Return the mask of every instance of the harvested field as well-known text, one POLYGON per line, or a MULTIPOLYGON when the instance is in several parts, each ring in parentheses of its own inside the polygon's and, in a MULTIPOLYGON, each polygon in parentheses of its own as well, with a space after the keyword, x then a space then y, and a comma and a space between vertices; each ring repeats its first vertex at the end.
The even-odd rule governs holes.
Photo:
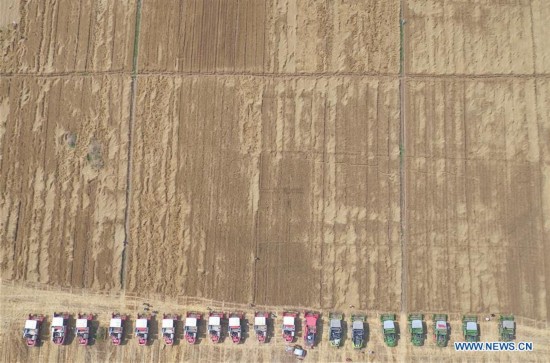
MULTIPOLYGON (((463 360, 452 349, 438 350, 431 341, 422 349, 410 346, 405 328, 408 311, 451 313, 453 328, 451 341, 461 340, 459 321, 461 313, 514 313, 518 318, 518 340, 535 342, 535 352, 524 359, 548 362, 550 342, 547 323, 550 313, 550 81, 550 2, 543 0, 306 0, 54 1, 4 0, 0 6, 0 353, 2 361, 192 361, 287 360, 280 339, 260 348, 252 338, 240 346, 202 344, 165 349, 159 340, 141 351, 134 342, 116 349, 103 340, 85 351, 75 345, 26 349, 20 336, 21 321, 28 312, 95 311, 104 325, 110 311, 118 309, 136 314, 145 298, 162 312, 212 308, 241 309, 252 315, 251 305, 279 312, 284 308, 330 310, 367 310, 372 330, 368 348, 377 351, 375 358, 353 352, 349 340, 341 350, 330 349, 325 334, 319 348, 309 352, 312 361, 371 360, 463 360), (400 312, 402 335, 398 348, 386 350, 379 332, 379 312, 400 312)), ((497 340, 496 323, 482 322, 482 341, 497 340)), ((483 355, 478 359, 516 361, 514 354, 483 355)))

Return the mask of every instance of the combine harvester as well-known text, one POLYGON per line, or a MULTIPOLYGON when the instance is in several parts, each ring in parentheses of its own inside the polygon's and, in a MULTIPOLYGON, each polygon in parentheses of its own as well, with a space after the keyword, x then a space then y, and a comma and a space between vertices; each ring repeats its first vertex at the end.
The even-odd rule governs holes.
POLYGON ((408 329, 411 336, 411 343, 415 346, 421 346, 424 344, 424 340, 425 334, 423 324, 423 318, 424 318, 423 314, 409 314, 408 319, 408 329))
POLYGON ((241 320, 243 318, 243 314, 241 313, 231 313, 229 314, 228 325, 228 331, 233 343, 238 344, 241 342, 242 335, 241 320))
POLYGON ((296 332, 296 328, 295 321, 299 313, 295 312, 283 312, 283 317, 282 336, 286 343, 292 343, 294 340, 296 332))
POLYGON ((267 339, 267 320, 269 316, 269 313, 265 312, 257 312, 255 313, 254 322, 254 330, 259 343, 265 343, 267 339))
POLYGON ((343 315, 340 313, 329 313, 330 326, 329 335, 329 340, 331 345, 338 348, 341 344, 342 338, 342 323, 343 315))
POLYGON ((111 339, 113 345, 119 346, 124 338, 125 324, 128 317, 124 314, 116 313, 112 313, 112 318, 111 318, 108 332, 111 339))
POLYGON ((161 330, 164 342, 167 346, 173 346, 176 334, 176 330, 177 322, 180 318, 176 315, 168 314, 164 314, 163 317, 161 330))
POLYGON ((187 342, 192 345, 196 343, 198 334, 198 324, 202 316, 198 313, 194 312, 188 312, 186 316, 184 328, 184 337, 187 342))
POLYGON ((79 345, 87 346, 89 344, 90 334, 90 323, 93 319, 93 314, 80 314, 80 312, 77 316, 75 331, 75 334, 79 345))
POLYGON ((365 339, 365 330, 364 323, 367 318, 363 315, 352 315, 351 319, 352 325, 352 342, 354 349, 362 349, 364 345, 365 339))
POLYGON ((462 317, 462 328, 465 341, 470 342, 475 342, 479 341, 479 333, 477 316, 473 315, 467 315, 462 317))
POLYGON ((395 347, 397 344, 397 331, 395 321, 395 314, 384 314, 379 318, 381 319, 384 338, 384 341, 388 347, 395 347))
POLYGON ((304 340, 306 347, 313 348, 315 344, 317 331, 317 322, 319 318, 319 314, 314 312, 308 311, 304 311, 305 325, 305 329, 304 340))
POLYGON ((26 345, 30 347, 38 346, 40 341, 40 331, 42 324, 44 321, 44 316, 42 315, 29 314, 28 318, 25 323, 23 333, 23 337, 26 341, 26 345))
POLYGON ((224 317, 224 314, 221 312, 212 312, 209 314, 208 325, 208 331, 211 341, 216 344, 220 342, 222 332, 221 321, 224 317))
POLYGON ((509 342, 515 340, 515 328, 516 330, 514 316, 512 315, 501 315, 499 318, 499 330, 500 340, 505 342, 509 342))
POLYGON ((434 339, 438 347, 446 347, 448 343, 449 339, 449 335, 448 316, 445 314, 437 314, 432 316, 433 320, 434 339))
POLYGON ((67 324, 69 317, 69 313, 56 313, 54 312, 50 329, 51 333, 51 339, 54 344, 59 345, 63 345, 65 341, 65 337, 67 336, 67 324))
POLYGON ((147 345, 149 336, 149 325, 151 318, 151 316, 147 314, 137 314, 136 324, 135 331, 134 330, 135 335, 138 339, 138 345, 143 346, 147 345))

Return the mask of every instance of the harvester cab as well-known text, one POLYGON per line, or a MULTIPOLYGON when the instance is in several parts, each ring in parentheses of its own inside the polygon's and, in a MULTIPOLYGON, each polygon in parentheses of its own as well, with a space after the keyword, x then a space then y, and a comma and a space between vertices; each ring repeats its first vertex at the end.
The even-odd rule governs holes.
POLYGON ((448 316, 445 314, 437 314, 432 316, 433 320, 434 339, 438 347, 446 347, 448 343, 449 339, 449 335, 448 316))
POLYGON ((224 314, 220 312, 212 312, 209 314, 208 325, 208 331, 210 338, 213 343, 219 343, 221 339, 221 321, 224 317, 224 314))
POLYGON ((93 314, 81 314, 79 313, 76 320, 75 334, 77 338, 79 345, 87 346, 89 344, 90 334, 90 325, 93 318, 93 314))
POLYGON ((462 321, 462 328, 465 341, 470 342, 475 342, 479 341, 479 330, 477 316, 473 316, 463 316, 462 321))
POLYGON ((362 349, 365 341, 365 323, 366 317, 363 315, 352 315, 351 319, 352 325, 352 333, 351 331, 352 339, 352 344, 355 349, 362 349))
POLYGON ((317 331, 317 322, 320 315, 317 313, 309 311, 305 311, 304 315, 305 321, 305 329, 304 340, 306 347, 312 348, 315 344, 317 331))
POLYGON ((169 346, 173 345, 175 339, 176 333, 176 323, 179 318, 177 315, 168 314, 164 314, 163 317, 161 329, 162 334, 165 344, 169 346))
POLYGON ((37 346, 40 341, 40 332, 41 326, 44 320, 44 315, 39 315, 29 314, 28 318, 25 323, 23 331, 23 337, 26 341, 26 345, 30 347, 37 346))
POLYGON ((395 347, 397 344, 397 330, 395 320, 395 314, 383 314, 380 318, 382 323, 382 327, 384 336, 384 341, 388 347, 395 347))
POLYGON ((499 330, 500 340, 507 342, 511 341, 515 339, 515 329, 516 329, 514 317, 513 315, 501 315, 499 319, 499 330))
POLYGON ((127 316, 122 314, 117 313, 113 313, 111 318, 108 332, 111 338, 112 344, 116 346, 120 345, 124 337, 124 333, 125 323, 127 316))
POLYGON ((241 320, 243 318, 243 314, 241 313, 232 313, 229 315, 228 324, 228 331, 233 343, 238 344, 240 343, 242 335, 241 320))
POLYGON ((148 340, 149 336, 149 325, 151 317, 150 315, 142 314, 138 314, 136 320, 135 335, 138 339, 138 345, 143 346, 147 345, 148 340))
POLYGON ((411 336, 411 341, 414 346, 421 346, 424 344, 424 340, 425 334, 423 322, 423 314, 410 314, 408 317, 408 329, 411 336))
POLYGON ((267 338, 267 320, 269 316, 269 313, 265 312, 257 312, 255 313, 254 322, 254 330, 257 338, 260 343, 265 343, 267 338))
POLYGON ((51 339, 54 344, 59 345, 64 344, 65 338, 67 334, 67 324, 69 317, 69 313, 56 313, 54 312, 50 329, 51 331, 51 339))
POLYGON ((341 346, 342 336, 342 323, 343 315, 340 313, 330 313, 329 316, 330 323, 329 336, 329 340, 331 345, 337 347, 341 346))
POLYGON ((184 337, 186 341, 190 344, 195 344, 197 340, 198 330, 198 323, 202 316, 198 313, 192 312, 188 312, 186 316, 184 328, 184 337))
POLYGON ((283 320, 282 331, 283 339, 284 339, 286 343, 291 343, 295 340, 294 339, 296 332, 296 328, 295 321, 298 315, 298 313, 294 312, 283 312, 283 320))

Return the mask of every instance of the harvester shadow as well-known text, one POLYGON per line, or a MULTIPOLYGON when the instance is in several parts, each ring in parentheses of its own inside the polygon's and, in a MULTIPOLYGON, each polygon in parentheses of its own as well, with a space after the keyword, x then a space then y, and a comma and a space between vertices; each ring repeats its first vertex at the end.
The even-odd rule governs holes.
POLYGON ((95 345, 98 337, 98 334, 101 333, 103 334, 103 337, 100 337, 101 341, 105 339, 104 334, 105 336, 105 332, 103 331, 100 332, 99 327, 99 322, 96 318, 96 314, 93 314, 93 318, 90 322, 90 329, 89 340, 88 345, 91 346, 95 345))
POLYGON ((44 318, 41 324, 39 332, 38 331, 39 336, 39 340, 36 345, 37 347, 41 347, 44 345, 45 341, 49 340, 50 336, 50 325, 48 321, 48 317, 44 315, 44 318))
POLYGON ((122 321, 124 334, 123 335, 120 344, 122 346, 127 345, 129 340, 132 339, 134 333, 133 328, 132 330, 133 324, 132 320, 128 315, 127 319, 122 321))
MULTIPOLYGON (((241 336, 241 343, 244 343, 250 336, 250 323, 249 321, 245 316, 242 320, 242 324, 241 325, 242 329, 241 336)), ((252 329, 253 331, 253 326, 252 329)))
POLYGON ((200 344, 203 340, 207 340, 208 336, 208 332, 207 328, 208 324, 208 320, 206 319, 199 319, 197 323, 197 332, 195 344, 200 344))
MULTIPOLYGON (((178 319, 177 318, 174 322, 175 331, 174 338, 172 345, 177 347, 180 343, 181 339, 185 338, 184 337, 184 324, 182 320, 178 319)), ((161 337, 162 340, 165 337, 161 337)))
POLYGON ((341 342, 339 348, 345 345, 345 344, 348 339, 348 322, 343 319, 342 318, 341 325, 342 323, 342 327, 341 342))
POLYGON ((67 331, 64 343, 63 345, 70 345, 74 341, 76 334, 75 335, 75 330, 70 327, 75 327, 76 323, 76 319, 75 319, 73 314, 69 314, 69 316, 67 320, 67 331))
POLYGON ((302 319, 298 318, 296 318, 295 321, 295 337, 294 342, 298 342, 301 340, 302 340, 304 333, 302 327, 302 319))
POLYGON ((368 345, 370 338, 370 325, 365 320, 364 325, 364 338, 363 349, 368 345))
POLYGON ((422 345, 425 345, 428 339, 428 330, 427 323, 424 321, 422 321, 423 331, 424 332, 423 335, 422 340, 423 338, 422 345))
POLYGON ((152 315, 149 322, 149 338, 146 345, 149 346, 153 344, 156 339, 158 339, 159 330, 158 325, 158 323, 155 315, 152 315))
POLYGON ((396 338, 396 345, 398 345, 400 340, 401 340, 401 328, 399 323, 397 322, 395 322, 396 338))
POLYGON ((324 336, 324 331, 325 327, 322 320, 322 316, 320 315, 318 320, 316 328, 317 328, 316 332, 315 339, 313 346, 311 349, 317 348, 319 344, 322 340, 324 336))
POLYGON ((267 328, 266 335, 265 343, 267 344, 268 343, 271 341, 272 337, 275 337, 275 330, 276 318, 274 318, 270 316, 266 321, 267 328))

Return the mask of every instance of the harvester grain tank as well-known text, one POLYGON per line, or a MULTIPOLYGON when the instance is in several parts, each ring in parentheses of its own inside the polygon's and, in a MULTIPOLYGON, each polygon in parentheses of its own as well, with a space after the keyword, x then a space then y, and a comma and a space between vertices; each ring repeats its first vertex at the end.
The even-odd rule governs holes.
POLYGON ((479 341, 479 330, 477 316, 473 315, 467 315, 462 317, 462 328, 465 341, 470 342, 475 342, 479 341))
POLYGON ((355 349, 362 349, 364 345, 365 339, 365 323, 364 323, 366 319, 365 315, 358 314, 356 315, 352 315, 351 319, 352 327, 351 336, 352 334, 352 344, 355 349))
POLYGON ((339 348, 341 344, 343 331, 342 330, 342 323, 343 315, 340 313, 333 313, 335 312, 329 314, 329 340, 331 345, 339 348))
POLYGON ((50 329, 51 333, 51 339, 54 344, 59 345, 63 345, 68 332, 68 328, 67 326, 69 317, 69 313, 56 313, 54 312, 50 329))
POLYGON ((221 323, 224 316, 223 312, 210 312, 208 320, 208 333, 212 342, 216 344, 220 342, 221 338, 222 330, 221 323))
POLYGON ((184 337, 186 341, 190 344, 195 344, 197 340, 198 332, 198 324, 202 316, 198 313, 194 312, 188 312, 185 319, 184 328, 184 337))
POLYGON ((138 314, 136 320, 135 335, 138 339, 138 345, 143 346, 147 345, 149 337, 149 327, 151 316, 144 314, 138 314))
POLYGON ((170 314, 164 314, 163 317, 161 329, 163 339, 166 345, 170 346, 174 344, 176 333, 177 322, 180 318, 176 315, 170 314))
POLYGON ((438 347, 446 347, 448 343, 449 339, 449 333, 448 316, 445 314, 437 314, 432 316, 433 320, 434 339, 438 347))
POLYGON ((44 321, 44 315, 29 314, 28 318, 25 322, 23 333, 23 337, 26 341, 26 345, 30 347, 34 346, 38 346, 40 339, 40 331, 42 324, 44 321))
POLYGON ((90 325, 93 318, 93 314, 80 314, 80 312, 77 316, 75 330, 75 334, 79 345, 87 346, 89 344, 90 334, 90 325))
POLYGON ((111 338, 112 344, 116 346, 120 345, 124 337, 125 324, 128 317, 124 314, 117 313, 113 313, 110 321, 108 333, 111 338))
POLYGON ((305 323, 305 327, 304 340, 306 347, 312 348, 315 344, 317 332, 317 322, 319 318, 320 314, 310 311, 305 311, 304 314, 305 323))
POLYGON ((238 344, 240 343, 242 336, 242 332, 241 321, 243 317, 243 313, 230 313, 229 315, 228 324, 228 328, 229 336, 230 336, 233 343, 238 344))
POLYGON ((282 335, 286 343, 293 343, 296 333, 296 323, 295 321, 298 315, 298 312, 286 311, 288 312, 283 312, 283 316, 282 335))
POLYGON ((423 346, 424 342, 425 333, 423 323, 423 314, 409 314, 408 319, 408 329, 411 336, 411 343, 415 346, 423 346))
POLYGON ((397 330, 395 320, 395 314, 383 314, 380 318, 381 320, 383 333, 384 337, 384 341, 388 347, 395 347, 397 344, 397 330))
POLYGON ((501 315, 499 318, 499 330, 500 340, 506 342, 511 341, 515 339, 515 329, 516 329, 514 317, 513 315, 501 315))
POLYGON ((254 322, 254 330, 257 338, 260 343, 265 343, 267 338, 267 322, 269 315, 269 313, 265 312, 257 312, 255 313, 254 322))

